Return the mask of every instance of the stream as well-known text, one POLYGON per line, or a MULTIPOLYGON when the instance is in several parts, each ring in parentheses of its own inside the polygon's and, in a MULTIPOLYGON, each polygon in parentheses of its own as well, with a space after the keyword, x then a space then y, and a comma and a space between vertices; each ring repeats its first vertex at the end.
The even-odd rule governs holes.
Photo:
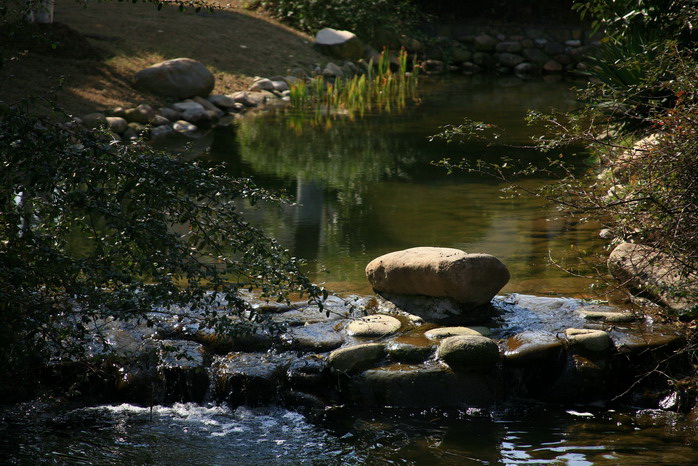
MULTIPOLYGON (((363 269, 374 256, 414 246, 442 246, 495 255, 507 265, 513 278, 501 292, 592 298, 591 280, 571 275, 550 262, 576 267, 580 252, 588 261, 579 271, 588 272, 602 260, 607 241, 598 238, 599 225, 581 222, 530 196, 508 198, 500 191, 509 184, 460 172, 450 174, 430 162, 444 158, 497 161, 503 156, 544 167, 548 156, 571 160, 580 174, 585 172, 587 154, 577 147, 549 154, 508 146, 528 144, 533 130, 522 122, 528 109, 570 111, 579 106, 568 82, 521 81, 515 78, 472 77, 432 77, 424 84, 420 102, 396 114, 325 118, 289 110, 243 119, 237 128, 217 128, 211 145, 201 156, 212 163, 224 162, 234 175, 253 177, 261 186, 284 190, 297 205, 244 208, 250 219, 307 262, 306 272, 337 294, 371 294, 363 269), (460 123, 463 117, 496 124, 505 130, 504 147, 489 147, 483 143, 447 144, 427 139, 444 125, 460 123)), ((31 402, 0 409, 0 457, 5 464, 318 464, 698 464, 698 423, 670 410, 621 408, 610 405, 561 406, 509 399, 489 409, 364 409, 360 406, 335 406, 322 413, 295 411, 275 406, 238 406, 185 403, 147 407, 125 404, 31 402)), ((531 190, 552 181, 541 176, 516 181, 531 190)))

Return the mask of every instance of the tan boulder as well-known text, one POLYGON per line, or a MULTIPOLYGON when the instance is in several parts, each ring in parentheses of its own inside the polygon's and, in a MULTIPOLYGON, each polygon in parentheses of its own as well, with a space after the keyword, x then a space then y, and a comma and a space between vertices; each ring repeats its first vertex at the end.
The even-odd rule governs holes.
POLYGON ((418 247, 382 255, 370 262, 366 268, 366 274, 375 291, 381 293, 411 295, 422 295, 443 298, 451 298, 460 303, 476 306, 489 303, 499 290, 508 282, 510 275, 505 265, 495 257, 487 254, 469 254, 457 249, 429 247, 418 247))

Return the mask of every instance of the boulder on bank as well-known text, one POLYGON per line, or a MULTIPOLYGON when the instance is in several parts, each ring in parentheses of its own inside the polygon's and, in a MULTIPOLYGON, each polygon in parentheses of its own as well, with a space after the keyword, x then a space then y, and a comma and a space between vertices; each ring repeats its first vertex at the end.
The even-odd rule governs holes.
POLYGON ((317 50, 324 54, 338 59, 347 60, 358 60, 364 57, 366 48, 362 41, 354 34, 351 31, 337 30, 330 28, 324 28, 317 33, 315 41, 313 45, 317 50))
POLYGON ((608 259, 608 267, 613 276, 631 288, 648 294, 671 309, 681 313, 695 312, 698 307, 696 296, 698 292, 698 277, 681 275, 682 266, 677 260, 649 246, 630 243, 622 243, 613 250, 608 259))
POLYGON ((204 97, 210 94, 215 84, 215 79, 213 75, 201 62, 188 58, 179 58, 159 63, 137 72, 134 78, 134 86, 157 95, 182 99, 198 96, 204 97))
POLYGON ((382 255, 370 262, 366 268, 366 274, 375 291, 379 293, 406 295, 421 295, 442 298, 450 298, 461 304, 476 306, 487 304, 508 281, 510 277, 509 271, 503 263, 493 256, 486 254, 469 254, 457 249, 429 247, 418 247, 382 255))

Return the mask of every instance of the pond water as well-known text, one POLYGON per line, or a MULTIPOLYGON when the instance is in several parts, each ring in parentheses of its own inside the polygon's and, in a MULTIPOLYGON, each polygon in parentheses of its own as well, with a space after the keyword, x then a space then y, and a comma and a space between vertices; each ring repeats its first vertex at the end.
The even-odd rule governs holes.
MULTIPOLYGON (((513 276, 504 291, 543 295, 590 296, 590 281, 573 276, 550 264, 550 258, 570 265, 579 250, 598 255, 606 245, 598 237, 598 226, 560 215, 556 209, 532 197, 505 198, 500 191, 506 184, 462 173, 449 174, 430 163, 443 157, 496 160, 503 156, 544 165, 545 156, 531 150, 488 147, 482 144, 452 145, 427 140, 441 125, 459 123, 463 117, 494 123, 506 130, 506 144, 526 144, 532 131, 521 122, 527 110, 574 109, 578 105, 568 83, 477 77, 434 79, 424 85, 421 102, 393 115, 367 115, 354 121, 340 117, 328 121, 289 111, 243 119, 238 129, 218 129, 211 147, 204 156, 213 162, 225 161, 234 174, 254 177, 262 185, 286 190, 299 205, 248 210, 251 218, 298 256, 309 260, 308 272, 335 292, 370 294, 363 267, 374 257, 398 249, 423 245, 443 246, 493 254, 506 262, 513 276)), ((559 407, 518 402, 485 410, 407 412, 389 409, 369 411, 339 407, 319 415, 304 415, 278 407, 237 407, 185 404, 147 408, 130 405, 67 406, 61 403, 30 403, 0 410, 0 458, 10 464, 441 464, 698 464, 696 423, 679 414, 661 410, 615 411, 599 407, 559 407)), ((586 155, 572 148, 562 154, 577 163, 582 174, 586 155)), ((533 189, 551 181, 542 177, 517 181, 533 189)))
MULTIPOLYGON (((261 185, 284 190, 299 206, 282 208, 272 207, 246 213, 298 256, 309 261, 308 273, 334 292, 367 294, 371 291, 364 274, 364 266, 375 257, 396 250, 418 246, 454 247, 470 252, 483 252, 495 255, 508 265, 513 279, 503 292, 589 296, 590 281, 574 277, 551 264, 551 259, 570 265, 579 251, 599 252, 606 244, 598 238, 599 226, 558 214, 557 208, 531 196, 508 198, 500 191, 509 184, 462 172, 451 173, 431 163, 445 158, 499 162, 502 156, 544 167, 548 157, 566 157, 583 169, 584 153, 576 147, 546 155, 532 149, 488 146, 480 141, 454 145, 428 139, 444 125, 461 123, 464 118, 496 124, 505 132, 500 142, 507 145, 528 145, 534 129, 527 127, 524 118, 528 109, 569 111, 579 106, 569 82, 522 81, 515 78, 476 77, 430 79, 422 88, 421 103, 392 114, 371 114, 355 119, 340 116, 326 120, 291 110, 242 120, 238 130, 221 129, 206 156, 213 161, 224 161, 234 174, 254 177, 261 185)), ((516 180, 531 190, 551 181, 543 177, 516 180)))

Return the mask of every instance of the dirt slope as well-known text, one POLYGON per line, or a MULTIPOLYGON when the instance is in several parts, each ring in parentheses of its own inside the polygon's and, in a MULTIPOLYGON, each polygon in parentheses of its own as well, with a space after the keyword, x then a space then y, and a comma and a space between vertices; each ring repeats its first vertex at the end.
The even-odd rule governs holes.
POLYGON ((170 58, 189 57, 201 61, 213 71, 218 81, 214 93, 223 93, 248 88, 254 76, 279 75, 296 66, 307 68, 328 60, 311 48, 312 38, 291 29, 261 14, 255 14, 234 5, 213 13, 188 11, 181 13, 174 7, 166 7, 159 11, 151 4, 124 2, 91 2, 85 7, 74 0, 56 0, 55 21, 71 28, 53 27, 50 35, 56 48, 38 47, 29 33, 23 40, 12 39, 9 53, 13 60, 6 60, 0 72, 0 100, 13 104, 28 96, 49 94, 46 90, 61 85, 56 94, 58 103, 71 113, 80 114, 116 106, 130 106, 145 101, 159 103, 156 97, 144 94, 131 88, 130 80, 134 72, 151 64, 170 58), (71 35, 70 29, 81 33, 71 35))

